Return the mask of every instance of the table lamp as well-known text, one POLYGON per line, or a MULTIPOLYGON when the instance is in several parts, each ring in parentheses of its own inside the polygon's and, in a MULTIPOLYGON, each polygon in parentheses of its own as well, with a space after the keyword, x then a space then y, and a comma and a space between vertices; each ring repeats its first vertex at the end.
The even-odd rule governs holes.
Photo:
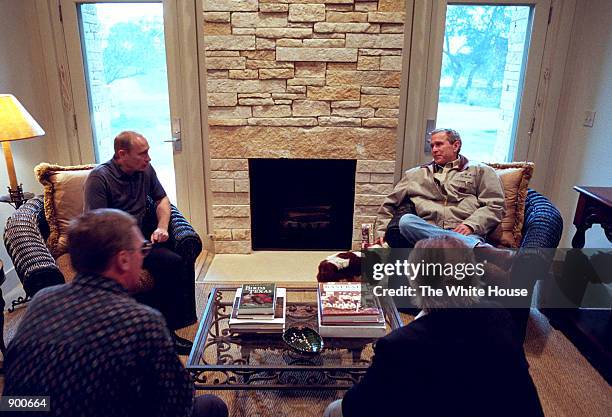
POLYGON ((28 112, 12 94, 0 94, 0 138, 6 162, 10 184, 8 188, 10 195, 0 197, 0 202, 8 202, 18 208, 33 194, 23 192, 22 185, 18 184, 12 155, 10 145, 10 141, 25 139, 41 136, 45 134, 44 130, 40 126, 28 112))

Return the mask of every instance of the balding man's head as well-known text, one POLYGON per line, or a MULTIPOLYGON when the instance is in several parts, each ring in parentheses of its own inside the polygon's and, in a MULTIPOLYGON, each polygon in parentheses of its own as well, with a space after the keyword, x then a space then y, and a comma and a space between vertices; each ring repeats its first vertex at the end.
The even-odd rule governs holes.
POLYGON ((136 138, 140 138, 144 139, 144 136, 137 132, 133 131, 123 131, 117 135, 114 140, 114 152, 115 152, 114 156, 115 160, 118 156, 118 150, 124 150, 129 151, 133 148, 133 143, 136 138))
POLYGON ((149 147, 147 140, 142 134, 132 131, 123 131, 115 138, 114 145, 115 153, 113 159, 121 168, 126 173, 131 175, 135 172, 144 171, 151 160, 148 153, 149 147))

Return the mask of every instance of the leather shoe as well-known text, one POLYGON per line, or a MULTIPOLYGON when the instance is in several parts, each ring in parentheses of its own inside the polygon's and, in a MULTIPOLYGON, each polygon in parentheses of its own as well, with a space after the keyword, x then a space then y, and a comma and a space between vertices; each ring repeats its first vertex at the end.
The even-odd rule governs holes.
POLYGON ((191 351, 193 344, 192 342, 186 339, 179 336, 175 333, 173 333, 174 344, 177 354, 182 355, 189 355, 191 351))

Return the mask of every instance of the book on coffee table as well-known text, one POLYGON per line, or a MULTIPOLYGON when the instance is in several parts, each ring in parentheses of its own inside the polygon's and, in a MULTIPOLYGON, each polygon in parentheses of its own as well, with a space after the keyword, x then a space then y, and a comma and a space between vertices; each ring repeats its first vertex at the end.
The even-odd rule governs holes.
POLYGON ((319 283, 318 293, 320 317, 321 317, 320 324, 346 324, 367 323, 376 324, 384 322, 381 306, 376 297, 367 292, 362 293, 361 283, 339 282, 319 283))
POLYGON ((388 333, 384 319, 383 313, 381 311, 381 319, 382 321, 374 323, 354 323, 332 324, 323 324, 321 321, 321 311, 319 308, 318 312, 319 334, 323 337, 348 338, 377 338, 385 336, 388 333))
POLYGON ((238 318, 255 318, 265 316, 270 316, 269 318, 274 316, 276 293, 276 283, 257 283, 255 284, 243 284, 241 288, 241 294, 237 311, 238 318))
POLYGON ((276 302, 274 315, 270 318, 242 318, 238 317, 238 308, 241 296, 242 288, 237 288, 232 311, 229 321, 229 326, 230 330, 239 333, 280 333, 284 331, 286 318, 286 288, 276 288, 276 302))

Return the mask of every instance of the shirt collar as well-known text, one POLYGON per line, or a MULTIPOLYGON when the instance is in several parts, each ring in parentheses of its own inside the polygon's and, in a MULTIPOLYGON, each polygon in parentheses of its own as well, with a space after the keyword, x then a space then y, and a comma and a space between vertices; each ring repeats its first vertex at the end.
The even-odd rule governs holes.
POLYGON ((439 172, 443 171, 444 168, 453 169, 459 169, 461 162, 460 158, 458 158, 453 161, 447 163, 443 166, 433 162, 433 168, 434 172, 439 172))
POLYGON ((432 160, 430 163, 420 166, 424 168, 428 168, 434 173, 442 172, 444 168, 462 170, 468 162, 467 158, 466 158, 459 154, 458 158, 448 163, 443 166, 437 164, 432 160))
POLYGON ((128 295, 128 291, 124 287, 114 280, 110 278, 97 274, 78 274, 73 281, 74 285, 84 286, 91 287, 118 294, 123 294, 128 295))
POLYGON ((109 160, 109 165, 112 172, 117 178, 130 179, 135 177, 138 173, 138 171, 137 171, 130 175, 126 173, 121 169, 120 165, 116 162, 114 158, 111 158, 110 162, 109 160))

